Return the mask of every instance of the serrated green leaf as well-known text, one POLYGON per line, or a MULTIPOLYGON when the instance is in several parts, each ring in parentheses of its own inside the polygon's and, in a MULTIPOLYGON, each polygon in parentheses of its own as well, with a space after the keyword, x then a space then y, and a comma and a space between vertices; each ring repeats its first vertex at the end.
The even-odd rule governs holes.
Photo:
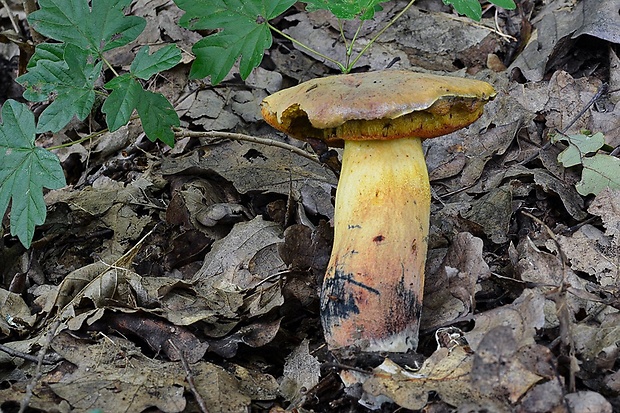
POLYGON ((174 134, 171 127, 180 126, 180 122, 178 115, 169 101, 161 94, 143 90, 136 109, 141 119, 143 128, 148 138, 152 141, 159 140, 172 147, 174 146, 174 134))
POLYGON ((459 14, 463 14, 472 19, 480 22, 482 15, 482 9, 480 4, 478 0, 443 0, 444 4, 448 5, 452 5, 459 14))
POLYGON ((106 117, 107 124, 110 131, 115 131, 129 122, 131 115, 137 106, 143 91, 142 85, 128 74, 126 74, 113 79, 104 86, 108 89, 113 90, 102 106, 102 110, 106 117))
POLYGON ((253 68, 257 67, 261 63, 264 51, 272 45, 272 36, 266 22, 278 16, 294 4, 295 0, 257 0, 253 1, 235 0, 174 0, 178 7, 185 11, 179 24, 192 30, 223 29, 217 33, 206 37, 195 44, 193 48, 196 59, 193 64, 190 75, 195 78, 211 76, 211 82, 216 85, 227 75, 236 61, 240 58, 240 74, 243 79, 247 78, 253 68))
POLYGON ((577 191, 584 196, 590 194, 598 195, 604 188, 616 189, 620 189, 620 159, 606 154, 597 154, 592 157, 587 157, 582 159, 583 168, 581 181, 576 184, 577 191))
POLYGON ((102 110, 106 115, 106 121, 111 132, 116 130, 128 122, 135 108, 142 122, 142 126, 148 138, 152 141, 160 140, 169 146, 174 147, 174 134, 171 128, 180 125, 179 117, 171 103, 161 94, 148 91, 143 89, 141 84, 134 78, 127 74, 116 78, 107 83, 105 87, 113 91, 104 103, 102 110))
POLYGON ((307 5, 306 10, 310 12, 321 9, 330 11, 335 16, 340 19, 345 19, 349 20, 354 19, 366 20, 371 19, 374 17, 375 12, 381 10, 379 4, 388 1, 386 0, 304 0, 307 5))
POLYGON ((570 145, 558 155, 558 161, 562 163, 564 167, 570 167, 580 164, 583 158, 588 154, 598 151, 605 143, 604 135, 601 133, 597 133, 593 135, 578 134, 570 135, 558 135, 553 138, 552 141, 566 141, 570 145))
POLYGON ((512 10, 516 8, 516 5, 513 0, 489 0, 489 1, 497 6, 508 10, 512 10))
POLYGON ((44 223, 46 215, 46 207, 43 197, 43 188, 57 189, 66 185, 64 174, 57 157, 53 154, 42 148, 35 146, 35 121, 33 113, 29 111, 26 105, 9 99, 2 107, 2 122, 0 126, 0 216, 4 215, 10 200, 12 204, 10 222, 11 234, 17 236, 25 247, 29 249, 34 233, 35 227, 44 223))
POLYGON ((64 58, 65 48, 66 44, 62 43, 42 43, 36 46, 34 55, 30 59, 28 62, 27 67, 28 70, 36 66, 37 63, 41 60, 48 60, 54 62, 59 62, 65 59, 64 58))
POLYGON ((42 132, 48 131, 57 132, 69 123, 75 114, 80 120, 84 120, 91 110, 95 100, 94 85, 101 72, 102 61, 95 65, 87 63, 88 52, 69 43, 65 48, 64 61, 39 60, 35 67, 31 69, 16 80, 25 87, 24 97, 28 100, 38 102, 47 100, 53 92, 56 96, 53 101, 42 113, 39 119, 37 131, 42 132))
POLYGON ((130 70, 132 74, 141 79, 147 80, 156 73, 167 70, 175 66, 181 59, 181 53, 179 48, 175 45, 168 45, 149 55, 149 46, 143 46, 138 52, 131 66, 130 70))
POLYGON ((39 0, 40 9, 31 14, 27 19, 35 30, 44 35, 59 41, 75 45, 95 56, 99 56, 103 52, 129 43, 137 38, 146 25, 145 19, 137 16, 125 16, 123 10, 131 2, 127 0, 92 0, 92 11, 85 0, 39 0))

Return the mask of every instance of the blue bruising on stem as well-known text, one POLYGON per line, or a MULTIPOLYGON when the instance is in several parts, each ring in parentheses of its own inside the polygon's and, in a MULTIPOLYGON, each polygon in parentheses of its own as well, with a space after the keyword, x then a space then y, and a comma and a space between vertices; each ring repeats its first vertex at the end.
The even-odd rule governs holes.
POLYGON ((347 319, 353 314, 360 314, 360 312, 355 295, 347 286, 351 284, 366 290, 375 295, 380 295, 380 291, 353 279, 352 273, 345 273, 341 270, 336 270, 334 276, 325 280, 325 284, 322 292, 321 317, 323 325, 330 329, 335 319, 347 319))

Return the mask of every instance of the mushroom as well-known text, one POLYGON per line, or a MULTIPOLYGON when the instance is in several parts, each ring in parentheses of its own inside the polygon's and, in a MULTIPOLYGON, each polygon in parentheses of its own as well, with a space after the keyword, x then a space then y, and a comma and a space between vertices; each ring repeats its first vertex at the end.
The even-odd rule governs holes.
POLYGON ((430 186, 421 140, 447 134, 467 126, 482 116, 484 104, 495 96, 494 88, 486 82, 460 78, 391 70, 356 74, 339 75, 311 80, 268 96, 261 104, 262 116, 273 127, 301 140, 312 141, 319 139, 331 146, 344 147, 340 177, 335 200, 334 231, 334 244, 321 292, 321 319, 326 341, 330 349, 355 348, 366 351, 406 352, 417 347, 430 216, 430 186))

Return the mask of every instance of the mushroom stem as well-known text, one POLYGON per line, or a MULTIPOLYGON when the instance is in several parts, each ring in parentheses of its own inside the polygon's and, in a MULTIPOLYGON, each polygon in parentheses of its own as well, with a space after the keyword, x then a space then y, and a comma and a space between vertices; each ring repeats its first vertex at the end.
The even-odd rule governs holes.
POLYGON ((336 196, 334 224, 335 228, 334 246, 321 293, 321 318, 329 349, 354 346, 367 351, 382 351, 403 352, 417 347, 420 314, 422 303, 430 208, 430 186, 420 138, 404 138, 390 141, 345 141, 341 174, 336 196))

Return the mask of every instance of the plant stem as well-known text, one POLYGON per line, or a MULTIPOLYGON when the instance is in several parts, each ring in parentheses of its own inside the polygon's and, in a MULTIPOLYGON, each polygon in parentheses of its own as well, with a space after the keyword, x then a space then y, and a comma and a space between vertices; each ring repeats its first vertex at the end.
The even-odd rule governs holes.
POLYGON ((101 55, 100 57, 106 66, 111 70, 115 77, 118 77, 119 75, 109 62, 101 55))
MULTIPOLYGON (((351 70, 353 65, 351 64, 350 63, 350 59, 353 51, 353 47, 355 43, 363 25, 364 21, 360 20, 359 24, 350 44, 347 48, 346 53, 346 62, 347 74, 351 70)), ((344 33, 342 35, 344 38, 344 33)))
POLYGON ((360 51, 356 57, 347 67, 347 71, 350 71, 351 69, 368 49, 386 30, 390 27, 413 5, 416 0, 411 0, 393 19, 374 36, 364 48, 360 51))
POLYGON ((269 23, 266 24, 271 30, 275 32, 294 43, 296 45, 334 64, 338 66, 339 69, 344 73, 348 72, 347 71, 346 67, 341 63, 336 60, 329 57, 317 51, 295 39, 276 28, 269 23))

